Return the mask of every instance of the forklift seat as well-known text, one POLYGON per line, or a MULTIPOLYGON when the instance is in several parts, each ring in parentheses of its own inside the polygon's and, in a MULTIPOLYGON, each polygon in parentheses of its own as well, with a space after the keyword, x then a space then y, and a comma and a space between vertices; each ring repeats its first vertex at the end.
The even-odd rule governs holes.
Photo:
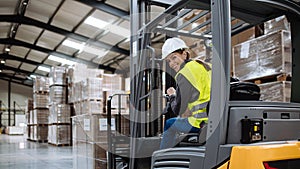
POLYGON ((205 145, 206 141, 207 129, 207 124, 204 124, 199 133, 188 133, 183 135, 178 139, 182 140, 175 146, 177 147, 194 146, 201 146, 205 145))

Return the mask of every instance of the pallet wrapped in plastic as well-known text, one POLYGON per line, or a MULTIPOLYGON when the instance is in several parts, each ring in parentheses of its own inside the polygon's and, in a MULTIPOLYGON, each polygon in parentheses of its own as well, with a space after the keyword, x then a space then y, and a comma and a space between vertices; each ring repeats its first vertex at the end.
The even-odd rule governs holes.
MULTIPOLYGON (((107 114, 101 113, 103 114, 83 115, 73 116, 72 119, 73 141, 99 142, 103 143, 107 143, 107 127, 108 129, 107 120, 107 114)), ((115 114, 113 114, 111 120, 111 130, 113 134, 129 136, 129 124, 130 126, 129 114, 127 114, 119 116, 115 114)))
POLYGON ((67 97, 68 103, 73 103, 78 102, 82 100, 82 90, 83 82, 77 82, 75 83, 69 83, 68 85, 68 89, 67 87, 68 92, 66 93, 68 93, 67 97))
POLYGON ((26 103, 25 112, 29 112, 29 111, 33 110, 33 99, 29 98, 25 101, 26 103))
POLYGON ((286 17, 286 16, 283 15, 283 16, 278 17, 268 21, 264 22, 264 34, 268 34, 276 31, 283 30, 290 31, 290 25, 286 17))
POLYGON ((31 124, 48 124, 49 122, 49 109, 36 109, 34 110, 33 111, 33 123, 31 124))
POLYGON ((104 112, 103 100, 86 100, 81 102, 82 104, 82 108, 81 110, 82 114, 99 114, 104 112))
MULTIPOLYGON (((77 131, 73 134, 73 139, 78 140, 90 142, 100 142, 107 143, 107 115, 102 113, 103 114, 84 115, 80 115, 72 117, 73 123, 74 124, 76 124, 73 129, 77 131)), ((112 117, 111 121, 112 121, 111 129, 114 133, 116 129, 116 124, 115 117, 112 117)))
POLYGON ((289 81, 274 81, 276 82, 272 82, 260 84, 259 85, 261 91, 261 95, 260 99, 264 101, 279 102, 290 102, 291 94, 291 82, 289 81))
POLYGON ((53 125, 50 125, 48 131, 48 143, 55 145, 71 145, 71 125, 69 124, 57 124, 53 125))
POLYGON ((68 67, 67 71, 68 79, 69 80, 68 83, 76 83, 81 81, 85 81, 86 78, 98 78, 103 76, 104 70, 98 69, 91 69, 86 66, 88 65, 82 64, 78 64, 68 67))
POLYGON ((279 32, 274 32, 267 35, 264 35, 255 39, 250 40, 240 44, 233 47, 233 70, 234 76, 238 77, 241 80, 248 80, 255 79, 267 76, 277 75, 282 73, 291 74, 291 67, 292 63, 291 54, 292 47, 291 46, 291 41, 290 32, 286 31, 277 31, 279 32))
POLYGON ((107 168, 107 160, 106 155, 107 149, 107 145, 103 144, 104 143, 90 142, 82 142, 78 141, 80 142, 73 143, 73 169, 102 169, 107 168))
POLYGON ((66 96, 67 98, 66 93, 67 93, 66 90, 67 89, 66 86, 52 86, 51 85, 50 90, 49 104, 65 104, 66 102, 66 96))
POLYGON ((33 102, 33 108, 48 108, 49 102, 49 95, 47 92, 46 94, 34 93, 33 96, 34 101, 33 102))
POLYGON ((68 123, 72 122, 70 120, 71 114, 70 105, 66 104, 53 104, 49 106, 50 115, 49 116, 49 123, 52 124, 68 123))
POLYGON ((83 100, 87 100, 94 99, 94 100, 103 99, 103 79, 101 78, 87 78, 84 82, 83 86, 82 87, 82 96, 83 100))
POLYGON ((36 125, 31 127, 33 127, 33 139, 31 139, 35 141, 39 141, 46 142, 48 139, 48 126, 42 126, 36 125))
POLYGON ((45 92, 49 92, 49 79, 48 77, 40 76, 36 76, 36 77, 33 82, 33 92, 39 92, 41 91, 45 92))
POLYGON ((123 77, 121 75, 115 74, 103 74, 103 91, 111 91, 120 90, 124 90, 125 85, 125 81, 123 77))
POLYGON ((49 74, 49 78, 50 86, 53 85, 66 85, 67 80, 66 71, 66 67, 58 66, 54 66, 52 67, 51 68, 49 74))

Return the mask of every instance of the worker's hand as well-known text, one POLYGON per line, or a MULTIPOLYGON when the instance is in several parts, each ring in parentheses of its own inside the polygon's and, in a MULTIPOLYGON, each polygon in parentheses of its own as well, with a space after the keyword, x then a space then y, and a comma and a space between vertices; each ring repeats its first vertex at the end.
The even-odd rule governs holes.
POLYGON ((192 112, 187 108, 185 112, 182 114, 181 115, 182 118, 187 118, 191 116, 192 116, 192 112))
POLYGON ((176 94, 176 90, 172 87, 171 87, 167 89, 167 94, 170 96, 174 94, 176 94))

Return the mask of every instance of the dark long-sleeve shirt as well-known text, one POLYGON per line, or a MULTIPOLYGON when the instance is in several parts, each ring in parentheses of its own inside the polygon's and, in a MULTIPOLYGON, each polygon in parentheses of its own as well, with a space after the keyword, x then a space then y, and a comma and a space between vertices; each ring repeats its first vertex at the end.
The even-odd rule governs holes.
MULTIPOLYGON (((170 99, 171 106, 172 110, 175 115, 179 115, 183 114, 186 110, 189 102, 192 102, 198 99, 200 94, 198 90, 181 74, 179 74, 176 78, 176 84, 177 82, 176 91, 176 95, 171 96, 170 99)), ((185 64, 184 62, 181 67, 182 69, 185 65, 185 64)))

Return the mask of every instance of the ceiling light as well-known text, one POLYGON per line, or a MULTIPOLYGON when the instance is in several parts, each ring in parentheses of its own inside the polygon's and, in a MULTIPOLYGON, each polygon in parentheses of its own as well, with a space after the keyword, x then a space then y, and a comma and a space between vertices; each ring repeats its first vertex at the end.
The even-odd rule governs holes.
POLYGON ((1 68, 0 71, 1 72, 2 72, 1 68))
POLYGON ((5 52, 10 52, 10 48, 6 47, 5 50, 5 52))
POLYGON ((65 40, 64 41, 62 44, 69 47, 80 50, 82 50, 83 46, 84 48, 85 43, 81 43, 75 42, 67 39, 65 40))
POLYGON ((1 60, 0 62, 1 64, 5 64, 6 63, 5 60, 1 60))
POLYGON ((85 23, 98 28, 102 29, 106 27, 109 23, 99 19, 95 18, 91 16, 90 16, 83 22, 85 23))
POLYGON ((101 57, 107 54, 109 52, 107 51, 106 51, 99 49, 89 46, 85 46, 83 49, 83 51, 91 54, 98 55, 96 56, 101 57))
POLYGON ((40 70, 46 72, 50 72, 50 68, 49 67, 39 66, 38 65, 38 70, 40 70))
POLYGON ((98 28, 107 30, 111 32, 120 36, 127 37, 131 36, 130 35, 130 31, 129 30, 119 26, 111 24, 102 20, 95 18, 91 16, 87 18, 84 22, 85 23, 98 28))
POLYGON ((51 55, 47 58, 50 60, 64 64, 71 65, 77 64, 76 63, 76 62, 63 58, 52 55, 51 55))
MULTIPOLYGON (((86 43, 80 43, 69 40, 65 40, 62 44, 66 46, 71 47, 75 49, 77 49, 80 51, 77 53, 81 53, 82 51, 92 54, 99 56, 103 56, 108 53, 107 52, 107 51, 90 46, 86 45, 86 43)), ((63 63, 60 61, 59 61, 59 62, 63 63)), ((58 58, 61 59, 63 58, 58 58)))
POLYGON ((126 38, 124 42, 127 43, 125 42, 130 42, 130 38, 126 38))
POLYGON ((33 79, 36 78, 36 75, 31 74, 30 77, 31 78, 33 79))

